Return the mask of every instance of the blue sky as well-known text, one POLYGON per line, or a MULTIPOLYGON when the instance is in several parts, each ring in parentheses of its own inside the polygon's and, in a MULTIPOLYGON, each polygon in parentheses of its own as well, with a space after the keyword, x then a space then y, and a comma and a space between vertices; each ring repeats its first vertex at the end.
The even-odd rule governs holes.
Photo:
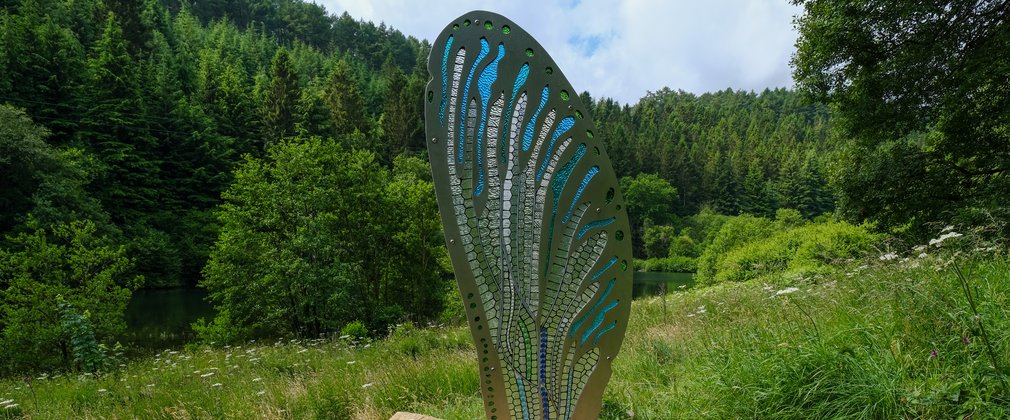
POLYGON ((449 21, 468 11, 478 9, 493 11, 509 17, 540 41, 563 70, 578 91, 587 90, 596 97, 612 97, 624 103, 633 103, 648 92, 666 87, 698 93, 722 90, 728 88, 759 91, 765 88, 793 87, 788 61, 795 48, 796 35, 791 19, 801 11, 784 0, 572 0, 553 2, 542 0, 487 1, 440 0, 426 1, 388 0, 315 0, 333 13, 349 12, 354 18, 384 23, 417 38, 432 40, 449 21))

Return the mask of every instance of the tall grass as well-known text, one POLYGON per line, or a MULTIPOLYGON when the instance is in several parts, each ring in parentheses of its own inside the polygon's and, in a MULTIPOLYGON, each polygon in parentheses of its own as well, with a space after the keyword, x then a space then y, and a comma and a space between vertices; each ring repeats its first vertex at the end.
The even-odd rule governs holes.
MULTIPOLYGON (((982 250, 966 254, 867 260, 819 277, 727 283, 668 296, 666 316, 658 298, 635 301, 627 338, 604 398, 603 418, 994 418, 1010 417, 1010 394, 1006 382, 1010 357, 1010 265, 1005 254, 982 250)), ((423 329, 404 327, 374 344, 337 339, 250 344, 238 347, 164 351, 154 357, 139 359, 106 376, 63 375, 0 381, 0 405, 0 418, 340 418, 381 419, 403 409, 449 419, 471 419, 483 416, 475 359, 467 330, 461 327, 423 329)))

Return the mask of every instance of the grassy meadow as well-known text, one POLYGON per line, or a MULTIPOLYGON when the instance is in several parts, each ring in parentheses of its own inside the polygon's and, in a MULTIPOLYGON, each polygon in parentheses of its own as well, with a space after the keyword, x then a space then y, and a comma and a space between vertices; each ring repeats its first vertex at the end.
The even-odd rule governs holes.
MULTIPOLYGON (((1007 369, 1010 364, 1010 263, 1004 253, 990 249, 933 255, 933 248, 918 248, 905 257, 890 252, 807 277, 780 273, 741 283, 728 283, 634 301, 629 331, 604 400, 603 418, 1005 418, 1010 415, 1007 369)), ((132 361, 105 375, 50 375, 0 381, 0 418, 332 418, 383 419, 402 409, 448 419, 481 418, 482 412, 472 345, 464 326, 417 328, 405 324, 385 339, 368 343, 339 338, 304 341, 255 342, 229 347, 193 347, 132 361)))

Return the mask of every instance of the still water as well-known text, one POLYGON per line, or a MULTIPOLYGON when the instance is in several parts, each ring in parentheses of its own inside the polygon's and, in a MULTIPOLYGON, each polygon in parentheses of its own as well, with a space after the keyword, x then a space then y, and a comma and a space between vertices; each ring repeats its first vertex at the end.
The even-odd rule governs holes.
MULTIPOLYGON (((176 288, 172 289, 140 290, 135 291, 126 311, 127 330, 120 341, 138 348, 155 349, 181 346, 196 339, 190 325, 201 317, 209 321, 214 317, 214 309, 206 300, 207 290, 195 288, 176 288)), ((672 292, 693 286, 693 273, 635 272, 634 276, 633 293, 634 298, 661 294, 661 286, 665 284, 667 293, 672 292)))
POLYGON ((655 296, 661 294, 665 284, 667 294, 680 290, 691 288, 694 284, 693 277, 694 273, 658 272, 635 272, 633 279, 633 297, 636 298, 647 296, 655 296))
POLYGON ((195 335, 189 325, 201 317, 209 321, 214 317, 213 307, 204 300, 207 295, 206 289, 190 288, 139 290, 134 292, 125 312, 127 329, 121 340, 124 345, 128 343, 137 348, 157 349, 179 346, 195 340, 195 335))

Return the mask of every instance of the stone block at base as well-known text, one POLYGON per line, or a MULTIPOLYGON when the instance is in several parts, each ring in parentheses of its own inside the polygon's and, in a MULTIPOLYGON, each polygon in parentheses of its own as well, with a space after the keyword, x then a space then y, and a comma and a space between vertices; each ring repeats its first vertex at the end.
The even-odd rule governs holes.
POLYGON ((436 418, 420 414, 404 412, 396 412, 389 420, 441 420, 436 418))

